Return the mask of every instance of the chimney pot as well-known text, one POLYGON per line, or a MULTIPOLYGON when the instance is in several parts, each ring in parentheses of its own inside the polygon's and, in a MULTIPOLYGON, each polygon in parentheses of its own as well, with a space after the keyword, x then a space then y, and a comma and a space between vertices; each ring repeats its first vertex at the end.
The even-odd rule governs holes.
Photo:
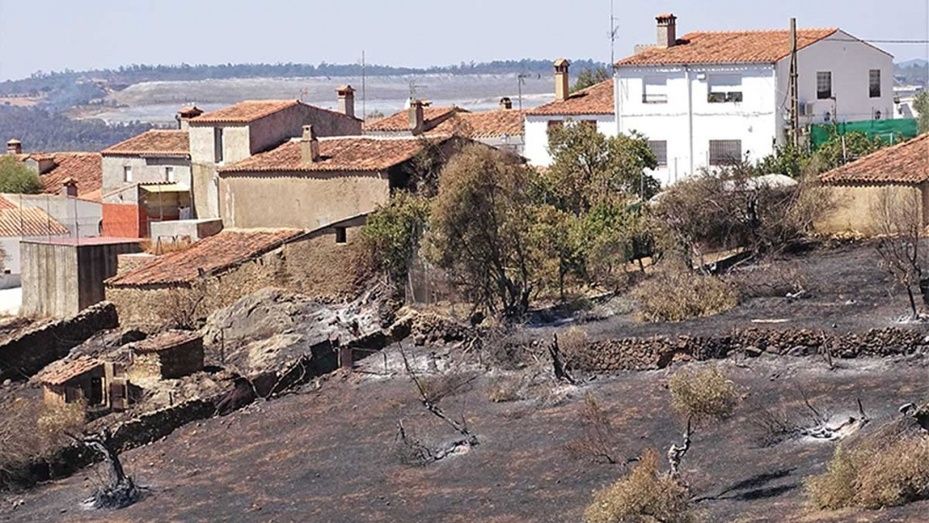
POLYGON ((676 21, 677 17, 671 13, 667 13, 656 16, 657 26, 657 46, 666 48, 675 46, 677 41, 676 34, 676 21))
POLYGON ((411 100, 409 111, 409 124, 412 135, 417 135, 423 133, 424 123, 424 115, 423 102, 420 100, 411 100))
POLYGON ((355 89, 349 85, 344 85, 337 89, 339 103, 338 106, 339 111, 350 117, 355 117, 354 102, 354 97, 355 89))
POLYGON ((61 189, 60 190, 60 195, 68 197, 77 197, 78 194, 77 187, 75 180, 71 178, 66 178, 68 179, 63 180, 61 189))
POLYGON ((507 110, 512 109, 512 100, 508 97, 503 97, 500 101, 500 107, 503 109, 507 110))
POLYGON ((567 99, 569 95, 569 70, 570 62, 564 58, 560 58, 554 62, 555 80, 555 97, 556 101, 563 101, 567 99))
POLYGON ((194 105, 191 105, 180 108, 176 116, 176 119, 178 123, 178 128, 182 130, 187 130, 189 126, 189 121, 203 114, 203 111, 194 105))
POLYGON ((301 159, 304 164, 311 164, 319 161, 320 157, 318 140, 312 125, 305 125, 303 128, 303 133, 300 141, 301 159))
POLYGON ((20 140, 14 138, 7 141, 7 154, 22 154, 22 144, 20 140))

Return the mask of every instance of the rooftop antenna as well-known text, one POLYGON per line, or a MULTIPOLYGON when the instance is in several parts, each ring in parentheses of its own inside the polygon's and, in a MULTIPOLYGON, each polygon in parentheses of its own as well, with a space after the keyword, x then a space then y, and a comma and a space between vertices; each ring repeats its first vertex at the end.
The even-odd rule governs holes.
POLYGON ((615 42, 619 27, 617 23, 616 24, 617 19, 614 14, 614 0, 610 0, 610 70, 613 71, 615 67, 615 42))
POLYGON ((363 121, 367 121, 366 110, 366 71, 365 50, 362 50, 361 58, 362 74, 362 109, 363 121))
POLYGON ((523 108, 522 99, 522 87, 525 82, 525 79, 534 76, 527 73, 517 73, 518 89, 518 107, 521 112, 523 108))

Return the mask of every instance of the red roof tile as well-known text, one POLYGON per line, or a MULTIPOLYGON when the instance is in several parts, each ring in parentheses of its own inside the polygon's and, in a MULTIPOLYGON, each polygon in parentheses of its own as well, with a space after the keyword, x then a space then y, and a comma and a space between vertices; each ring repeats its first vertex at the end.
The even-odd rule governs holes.
MULTIPOLYGON (((748 31, 692 32, 679 39, 677 45, 670 47, 649 47, 631 56, 619 60, 616 65, 622 67, 692 64, 753 63, 774 63, 790 54, 789 30, 756 30, 748 31)), ((798 49, 801 49, 835 33, 838 29, 832 28, 822 29, 802 29, 797 31, 798 49)))
MULTIPOLYGON (((365 124, 364 130, 367 132, 407 132, 411 130, 409 119, 409 110, 407 109, 393 114, 370 123, 365 124)), ((423 108, 424 126, 425 130, 429 130, 440 124, 447 118, 456 113, 463 112, 467 110, 453 106, 449 107, 435 107, 429 106, 423 108)))
POLYGON ((299 100, 246 100, 227 107, 206 113, 190 120, 190 125, 233 123, 249 123, 288 108, 302 104, 299 100))
MULTIPOLYGON (((220 168, 219 174, 242 172, 302 172, 325 171, 382 171, 411 159, 425 147, 423 139, 416 137, 371 137, 335 137, 319 139, 320 160, 316 162, 308 163, 303 162, 299 140, 289 141, 272 150, 252 156, 239 162, 220 168)), ((431 143, 441 143, 451 137, 430 137, 431 143)))
POLYGON ((929 134, 925 133, 913 139, 893 146, 883 148, 859 159, 822 174, 820 178, 823 183, 832 184, 855 183, 884 183, 917 184, 929 181, 929 134))
POLYGON ((87 356, 82 356, 72 360, 61 360, 54 362, 43 369, 35 378, 41 383, 55 386, 64 384, 71 380, 104 364, 104 362, 87 356))
POLYGON ((521 136, 523 132, 524 112, 512 109, 502 109, 498 110, 473 112, 464 112, 455 114, 432 129, 431 133, 444 134, 453 134, 475 139, 505 136, 521 136))
POLYGON ((55 165, 51 170, 40 176, 43 187, 43 192, 55 194, 59 193, 65 180, 73 179, 77 187, 78 197, 91 200, 99 200, 102 183, 102 163, 100 153, 65 152, 65 153, 49 153, 55 165))
POLYGON ((556 100, 528 111, 528 115, 589 115, 614 114, 614 103, 613 80, 609 79, 571 94, 566 100, 560 101, 556 100))
POLYGON ((194 282, 200 275, 211 275, 239 265, 266 253, 303 234, 303 230, 296 229, 250 230, 237 230, 229 229, 195 243, 187 249, 159 256, 150 262, 136 269, 107 280, 107 285, 116 287, 158 285, 194 282))
POLYGON ((13 200, 14 196, 0 196, 0 237, 22 237, 59 236, 69 234, 69 230, 42 210, 38 208, 22 208, 13 200))
POLYGON ((187 131, 177 130, 150 130, 103 150, 102 155, 125 156, 161 157, 189 157, 189 139, 187 131))

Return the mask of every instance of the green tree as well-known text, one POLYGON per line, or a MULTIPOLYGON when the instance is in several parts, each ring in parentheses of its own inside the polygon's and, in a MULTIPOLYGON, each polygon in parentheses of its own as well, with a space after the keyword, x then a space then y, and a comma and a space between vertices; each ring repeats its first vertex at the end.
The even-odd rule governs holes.
POLYGON ((841 135, 832 129, 829 139, 818 148, 811 158, 810 167, 814 173, 821 173, 835 168, 873 152, 886 145, 877 137, 869 137, 864 133, 856 131, 846 133, 841 135))
POLYGON ((399 192, 392 196, 388 204, 377 208, 369 217, 361 232, 361 238, 375 266, 384 272, 393 283, 402 282, 407 276, 410 264, 416 255, 421 237, 429 214, 429 205, 427 199, 404 192, 399 192))
POLYGON ((573 93, 604 81, 610 79, 610 73, 606 68, 601 66, 602 67, 586 68, 581 71, 572 87, 569 92, 573 93))
POLYGON ((913 104, 913 107, 918 114, 918 124, 919 132, 922 133, 929 131, 929 91, 921 91, 916 97, 913 104))
POLYGON ((777 147, 773 154, 767 156, 758 162, 754 169, 758 175, 777 174, 783 174, 798 179, 803 175, 810 161, 810 155, 801 149, 789 143, 781 147, 777 147))
POLYGON ((37 174, 20 161, 15 156, 4 156, 0 158, 0 192, 5 193, 21 193, 32 194, 40 192, 42 188, 41 182, 37 174))
POLYGON ((535 173, 512 156, 485 146, 473 145, 465 148, 445 166, 439 180, 439 190, 434 202, 429 224, 430 257, 436 265, 446 270, 454 283, 472 302, 494 313, 499 312, 510 318, 519 316, 528 310, 530 297, 539 282, 539 258, 532 244, 532 233, 537 209, 534 200, 535 173))
POLYGON ((656 179, 645 173, 645 169, 657 168, 657 162, 644 137, 638 134, 608 137, 597 131, 595 126, 571 122, 560 128, 553 128, 549 137, 549 149, 554 161, 546 172, 546 185, 551 191, 552 202, 560 209, 579 215, 586 213, 592 206, 603 203, 613 203, 638 196, 646 200, 658 192, 660 185, 656 179))

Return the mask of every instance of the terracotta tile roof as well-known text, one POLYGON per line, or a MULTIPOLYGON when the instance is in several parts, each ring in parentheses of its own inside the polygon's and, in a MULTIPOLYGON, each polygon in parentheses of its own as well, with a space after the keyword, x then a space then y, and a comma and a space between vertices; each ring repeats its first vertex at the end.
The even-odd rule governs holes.
POLYGON ((0 196, 0 237, 24 237, 57 236, 68 235, 70 231, 40 208, 22 208, 9 196, 0 196))
POLYGON ((107 148, 102 151, 102 155, 125 156, 168 157, 189 157, 189 139, 187 131, 177 130, 158 130, 150 130, 107 148))
POLYGON ((249 123, 285 109, 302 104, 299 100, 246 100, 227 107, 206 113, 190 120, 190 125, 233 123, 249 123))
POLYGON ((916 184, 929 181, 929 134, 923 134, 917 137, 905 142, 881 149, 859 159, 822 174, 820 178, 823 183, 831 184, 856 183, 887 183, 916 184))
POLYGON ((210 237, 200 240, 187 249, 162 255, 136 269, 114 277, 106 281, 108 286, 139 286, 187 283, 195 281, 201 273, 205 275, 216 274, 262 255, 303 234, 304 230, 294 229, 256 229, 242 230, 228 229, 210 237))
POLYGON ((138 353, 155 353, 170 350, 201 338, 201 336, 195 332, 188 331, 172 330, 155 335, 138 342, 133 345, 133 350, 138 353))
POLYGON ((609 79, 571 94, 566 100, 562 101, 557 100, 529 110, 526 114, 533 115, 587 115, 614 114, 614 103, 613 80, 609 79))
MULTIPOLYGON (((40 176, 43 187, 43 192, 55 194, 59 193, 65 180, 72 179, 76 184, 79 198, 99 201, 102 184, 102 162, 100 153, 63 152, 47 154, 55 164, 53 168, 40 176)), ((35 159, 42 155, 33 155, 35 159)))
MULTIPOLYGON (((364 129, 367 132, 405 132, 410 131, 409 110, 407 109, 393 114, 370 123, 365 124, 364 129)), ((424 125, 425 130, 429 130, 438 125, 447 118, 456 113, 465 112, 467 111, 456 106, 444 107, 430 107, 423 107, 424 125)))
MULTIPOLYGON (((382 171, 411 159, 424 148, 423 138, 413 137, 366 137, 341 137, 319 138, 319 146, 320 158, 318 162, 304 163, 302 159, 299 139, 289 141, 269 151, 255 155, 236 163, 220 168, 219 174, 242 172, 302 172, 325 171, 382 171)), ((450 136, 428 138, 433 143, 443 143, 450 136)))
POLYGON ((492 111, 464 112, 455 114, 432 129, 431 133, 444 134, 453 134, 475 139, 508 136, 519 136, 523 135, 524 112, 513 109, 501 109, 492 111))
MULTIPOLYGON (((617 67, 632 66, 639 66, 695 64, 746 63, 773 63, 789 55, 789 30, 756 30, 748 31, 692 32, 679 39, 677 45, 669 48, 655 46, 646 48, 636 54, 617 61, 617 67)), ((825 28, 823 29, 802 29, 797 31, 799 50, 835 33, 837 28, 825 28)))
POLYGON ((54 385, 62 385, 71 380, 104 364, 104 362, 100 360, 86 356, 82 356, 72 360, 61 360, 54 362, 46 367, 36 376, 36 380, 43 384, 54 385))

